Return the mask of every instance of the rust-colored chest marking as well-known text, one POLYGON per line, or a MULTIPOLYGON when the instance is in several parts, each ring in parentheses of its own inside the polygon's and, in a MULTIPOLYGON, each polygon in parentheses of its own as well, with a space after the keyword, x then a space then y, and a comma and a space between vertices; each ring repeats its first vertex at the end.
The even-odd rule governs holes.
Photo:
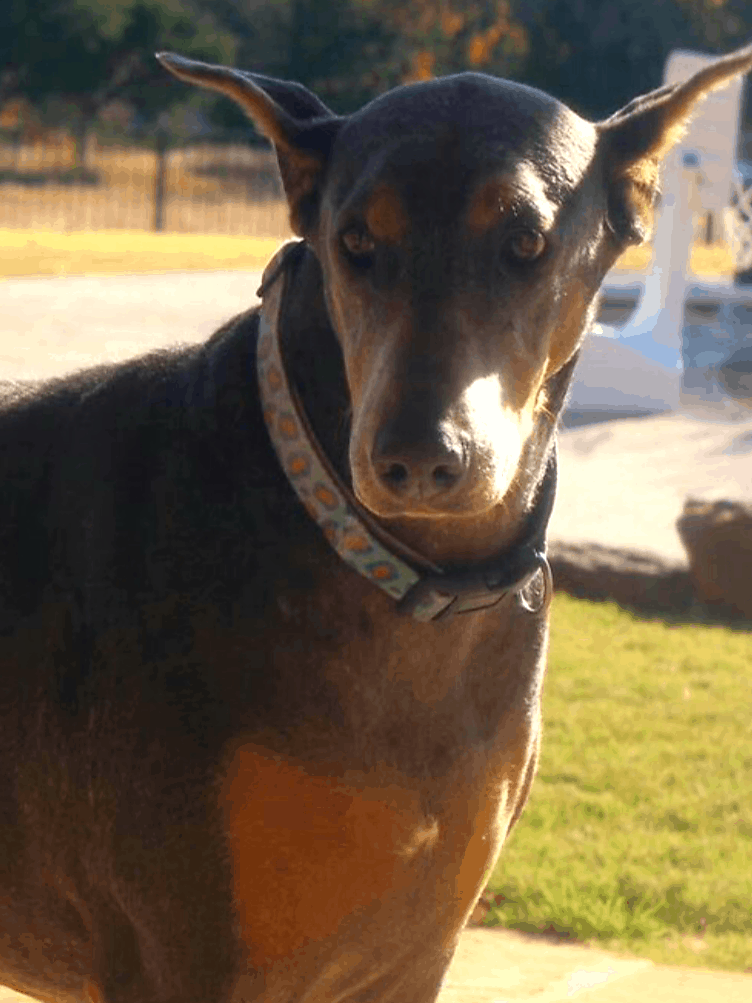
POLYGON ((343 919, 376 903, 415 880, 414 869, 431 853, 438 837, 438 824, 420 810, 418 794, 397 785, 346 784, 337 778, 313 775, 299 763, 279 757, 249 744, 234 752, 222 791, 225 828, 232 856, 234 895, 243 940, 248 947, 250 964, 263 970, 308 943, 335 934, 343 919))

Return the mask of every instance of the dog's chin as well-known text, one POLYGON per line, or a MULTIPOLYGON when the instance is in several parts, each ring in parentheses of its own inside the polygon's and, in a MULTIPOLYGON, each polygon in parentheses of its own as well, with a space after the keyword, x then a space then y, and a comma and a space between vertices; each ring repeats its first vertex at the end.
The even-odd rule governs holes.
POLYGON ((495 492, 485 492, 477 491, 459 492, 444 499, 423 500, 406 496, 393 495, 366 481, 360 483, 356 480, 353 485, 355 495, 361 505, 377 518, 387 520, 470 520, 484 516, 503 501, 503 496, 497 496, 495 492))

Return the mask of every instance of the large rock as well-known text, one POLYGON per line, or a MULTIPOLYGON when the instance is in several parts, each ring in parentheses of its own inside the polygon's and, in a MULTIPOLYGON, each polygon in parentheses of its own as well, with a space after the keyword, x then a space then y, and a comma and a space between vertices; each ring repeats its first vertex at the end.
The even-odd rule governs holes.
POLYGON ((549 546, 549 558, 553 573, 555 589, 576 597, 599 601, 613 601, 625 608, 645 616, 687 616, 693 604, 692 586, 686 569, 674 562, 667 561, 656 555, 640 551, 607 547, 596 544, 567 544, 555 542, 549 546))
POLYGON ((682 516, 677 520, 677 528, 688 555, 691 578, 698 597, 710 605, 730 612, 752 621, 752 506, 742 503, 724 500, 711 502, 687 498, 682 516))

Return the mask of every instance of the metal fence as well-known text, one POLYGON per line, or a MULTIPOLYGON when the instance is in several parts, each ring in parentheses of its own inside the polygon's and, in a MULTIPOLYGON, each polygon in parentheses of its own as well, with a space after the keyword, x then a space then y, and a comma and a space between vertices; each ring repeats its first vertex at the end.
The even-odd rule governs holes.
POLYGON ((88 137, 84 149, 78 152, 71 137, 60 133, 32 141, 0 139, 0 227, 76 230, 126 229, 278 236, 288 233, 287 216, 273 153, 238 141, 223 141, 212 138, 174 146, 164 135, 149 146, 102 143, 95 134, 88 137))

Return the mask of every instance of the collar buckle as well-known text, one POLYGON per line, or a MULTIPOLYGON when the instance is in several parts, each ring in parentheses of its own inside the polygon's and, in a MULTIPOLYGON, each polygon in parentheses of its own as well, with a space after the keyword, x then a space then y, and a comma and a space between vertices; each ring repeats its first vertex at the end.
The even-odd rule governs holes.
POLYGON ((540 604, 534 607, 523 600, 523 606, 528 612, 536 613, 548 605, 552 591, 550 567, 545 552, 530 545, 523 545, 514 554, 515 560, 510 561, 507 554, 505 562, 474 569, 450 571, 445 574, 428 574, 421 577, 397 603, 398 613, 426 621, 444 619, 464 613, 470 613, 496 605, 511 593, 521 593, 538 573, 542 572, 544 579, 543 595, 540 604))

